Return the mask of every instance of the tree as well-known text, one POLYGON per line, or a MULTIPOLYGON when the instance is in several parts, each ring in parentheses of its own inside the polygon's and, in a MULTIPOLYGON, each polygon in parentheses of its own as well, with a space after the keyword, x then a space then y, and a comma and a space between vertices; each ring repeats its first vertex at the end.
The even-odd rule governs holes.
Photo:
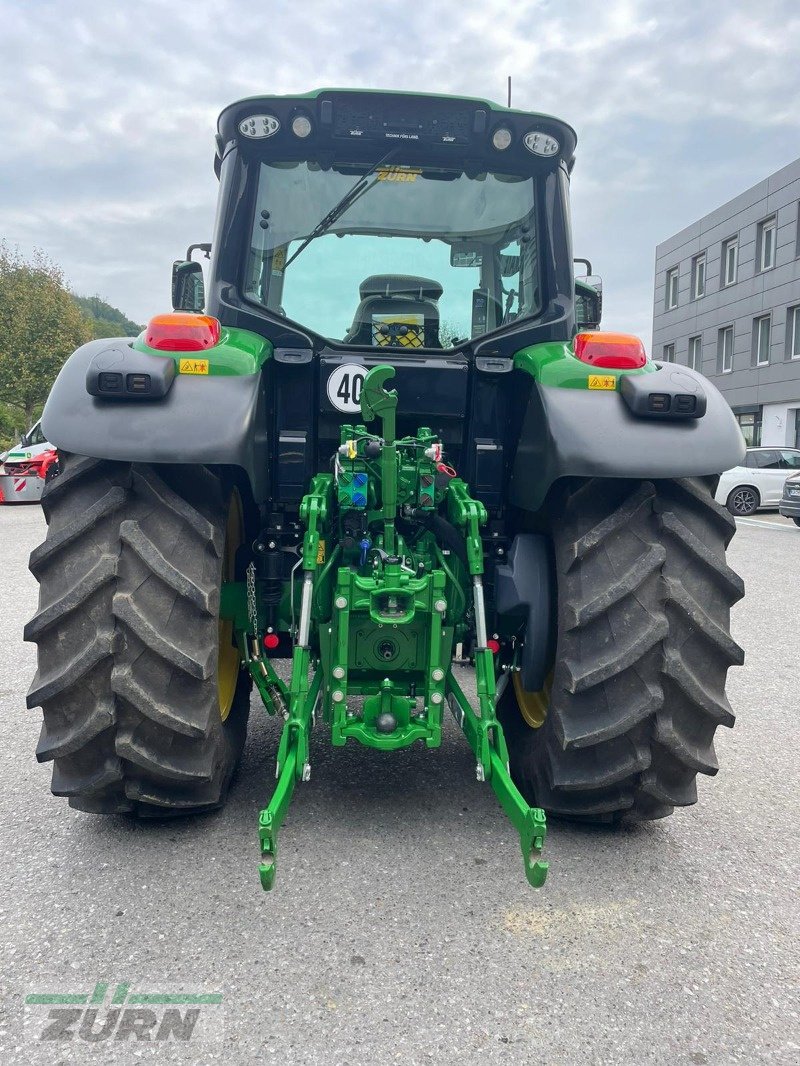
POLYGON ((94 338, 119 337, 123 336, 128 337, 136 336, 145 328, 131 320, 118 309, 109 304, 98 296, 84 297, 73 294, 73 298, 79 309, 89 321, 92 328, 94 338))
POLYGON ((92 329, 75 303, 65 283, 63 271, 42 252, 36 251, 29 261, 17 250, 12 250, 4 240, 0 245, 0 402, 19 409, 23 414, 26 427, 31 424, 37 411, 44 402, 59 370, 73 350, 92 338, 92 329))

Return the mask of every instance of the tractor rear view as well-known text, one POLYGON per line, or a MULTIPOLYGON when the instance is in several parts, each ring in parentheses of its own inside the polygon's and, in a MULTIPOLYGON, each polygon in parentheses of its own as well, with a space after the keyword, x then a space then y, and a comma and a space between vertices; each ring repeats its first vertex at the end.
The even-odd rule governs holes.
POLYGON ((207 292, 191 252, 173 266, 173 312, 155 316, 138 339, 92 341, 67 360, 44 410, 43 430, 60 451, 60 474, 44 492, 48 537, 30 558, 41 600, 25 636, 38 644, 38 671, 27 701, 45 712, 37 758, 54 761, 52 790, 80 811, 157 817, 221 807, 243 746, 253 687, 268 713, 284 718, 273 794, 260 816, 261 883, 270 889, 276 875, 280 826, 297 783, 310 779, 309 735, 316 724, 336 746, 357 743, 388 753, 415 744, 437 747, 448 708, 474 754, 475 767, 518 832, 526 877, 536 887, 545 881, 546 812, 593 822, 659 818, 696 801, 696 774, 715 774, 714 730, 734 721, 725 693, 726 670, 743 659, 729 632, 729 611, 744 589, 724 560, 734 521, 712 498, 717 475, 741 460, 745 446, 732 414, 716 389, 691 368, 652 362, 636 337, 599 331, 599 293, 574 279, 568 204, 576 134, 563 122, 470 99, 322 89, 303 97, 259 97, 232 105, 220 115, 215 163, 220 193, 207 292), (476 698, 467 695, 452 667, 457 659, 474 665, 476 698))

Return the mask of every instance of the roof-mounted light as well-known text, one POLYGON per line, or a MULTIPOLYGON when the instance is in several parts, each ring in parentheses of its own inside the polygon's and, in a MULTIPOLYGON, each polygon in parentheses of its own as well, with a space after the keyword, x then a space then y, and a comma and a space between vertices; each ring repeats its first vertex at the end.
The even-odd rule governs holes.
POLYGON ((500 127, 493 132, 492 139, 492 143, 495 149, 502 151, 506 150, 512 143, 512 134, 510 130, 504 127, 500 127))
POLYGON ((559 143, 555 138, 550 135, 540 131, 531 131, 524 136, 523 141, 526 148, 531 152, 536 155, 544 157, 549 157, 555 155, 559 150, 559 143))
POLYGON ((240 121, 238 127, 240 134, 251 139, 262 139, 270 137, 276 133, 280 128, 280 122, 276 116, 265 114, 250 116, 240 121))
POLYGON ((642 341, 636 336, 623 334, 597 331, 577 334, 574 340, 574 354, 581 361, 595 367, 621 369, 637 369, 646 365, 647 357, 642 341))
POLYGON ((215 317, 181 312, 173 312, 155 316, 149 322, 145 335, 145 342, 148 346, 157 350, 186 352, 191 351, 202 351, 215 346, 220 341, 221 329, 220 323, 215 317))
POLYGON ((303 139, 309 136, 312 131, 312 124, 309 118, 304 114, 298 114, 293 119, 291 125, 292 132, 299 138, 303 139))

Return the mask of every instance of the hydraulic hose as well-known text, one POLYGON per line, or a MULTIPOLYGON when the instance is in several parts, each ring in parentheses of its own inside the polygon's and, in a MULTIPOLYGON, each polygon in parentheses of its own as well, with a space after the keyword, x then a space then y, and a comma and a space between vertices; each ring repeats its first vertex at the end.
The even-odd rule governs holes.
POLYGON ((468 562, 465 541, 457 529, 448 521, 436 513, 415 509, 412 513, 412 518, 435 535, 437 542, 444 543, 463 564, 468 571, 468 562))

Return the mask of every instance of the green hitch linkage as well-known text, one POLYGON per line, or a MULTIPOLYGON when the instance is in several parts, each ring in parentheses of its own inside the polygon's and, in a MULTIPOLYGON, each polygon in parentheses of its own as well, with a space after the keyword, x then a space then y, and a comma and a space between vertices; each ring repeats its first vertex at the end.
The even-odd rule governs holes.
POLYGON ((491 730, 495 740, 490 745, 487 759, 484 741, 485 733, 478 718, 451 671, 447 678, 448 703, 476 758, 480 778, 488 781, 507 817, 519 834, 525 872, 528 882, 535 888, 543 887, 550 863, 541 859, 546 836, 546 818, 543 809, 529 806, 511 778, 507 760, 501 757, 498 747, 505 748, 501 725, 497 721, 491 730))
POLYGON ((541 859, 546 833, 546 814, 541 808, 529 806, 510 776, 508 753, 502 726, 496 717, 495 708, 496 697, 494 656, 488 646, 482 577, 483 573, 483 551, 479 526, 485 523, 487 516, 483 505, 469 496, 467 486, 458 478, 449 485, 448 511, 451 521, 462 530, 466 542, 469 571, 472 579, 475 626, 475 676, 480 716, 476 715, 450 669, 447 679, 448 703, 476 758, 477 779, 489 782, 507 816, 519 834, 526 877, 533 887, 541 887, 546 880, 549 864, 541 859))
POLYGON ((292 659, 292 668, 288 694, 288 713, 281 736, 276 765, 277 784, 268 805, 259 814, 259 833, 261 856, 259 871, 262 887, 266 890, 272 889, 277 871, 278 833, 298 780, 310 779, 309 736, 316 704, 319 698, 323 673, 318 663, 309 684, 311 617, 320 538, 319 525, 326 519, 328 503, 326 492, 327 479, 321 478, 312 483, 312 491, 304 499, 301 506, 301 517, 307 526, 302 549, 303 577, 299 624, 292 659))

